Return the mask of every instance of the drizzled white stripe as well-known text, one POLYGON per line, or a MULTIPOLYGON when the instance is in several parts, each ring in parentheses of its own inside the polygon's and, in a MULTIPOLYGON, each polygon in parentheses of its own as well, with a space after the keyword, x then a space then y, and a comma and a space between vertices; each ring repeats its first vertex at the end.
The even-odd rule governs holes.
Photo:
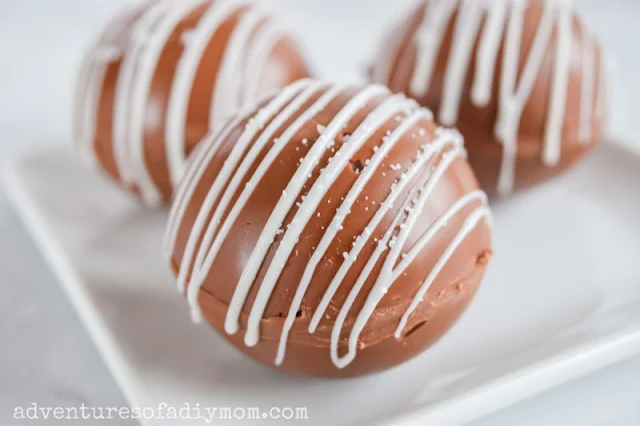
POLYGON ((594 104, 596 77, 595 75, 597 66, 596 47, 596 43, 592 36, 583 27, 582 46, 582 81, 581 98, 580 121, 579 134, 580 142, 584 144, 589 143, 592 136, 592 123, 594 108, 594 104))
MULTIPOLYGON (((432 158, 449 144, 453 144, 456 149, 460 148, 462 151, 462 138, 455 132, 446 131, 441 128, 439 132, 440 136, 434 142, 425 146, 418 156, 415 162, 392 189, 390 194, 380 207, 366 228, 370 230, 375 230, 384 217, 392 207, 394 203, 414 177, 423 170, 424 165, 428 163, 432 158)), ((314 333, 331 301, 342 281, 369 239, 370 235, 366 233, 358 239, 345 260, 332 280, 328 288, 316 309, 309 325, 309 332, 314 333)))
POLYGON ((193 84, 205 51, 211 39, 222 23, 246 3, 237 1, 216 2, 211 4, 203 15, 194 29, 190 32, 184 47, 184 52, 178 63, 168 102, 166 128, 165 133, 167 156, 171 180, 174 184, 180 179, 185 162, 186 156, 185 128, 187 123, 188 105, 194 89, 193 84))
POLYGON ((476 57, 476 74, 474 80, 471 97, 473 102, 478 106, 484 106, 490 103, 493 86, 493 82, 499 48, 504 30, 507 13, 507 6, 508 0, 494 0, 494 6, 489 10, 481 40, 478 49, 476 57))
POLYGON ((238 78, 237 73, 243 71, 246 65, 243 60, 246 56, 246 52, 253 34, 257 28, 267 17, 266 11, 256 8, 252 8, 243 15, 232 34, 222 60, 222 64, 219 70, 214 89, 212 105, 210 112, 209 123, 211 128, 215 128, 221 124, 226 119, 229 112, 234 112, 233 110, 229 111, 230 106, 234 106, 238 104, 238 94, 242 81, 238 78))
POLYGON ((242 94, 239 98, 241 104, 247 103, 259 97, 260 91, 260 83, 263 81, 261 73, 266 69, 268 59, 273 52, 279 42, 284 39, 284 33, 281 27, 271 19, 261 26, 259 33, 254 36, 256 40, 248 52, 244 69, 245 73, 243 87, 238 88, 242 94))
MULTIPOLYGON (((238 326, 238 319, 244 300, 259 267, 257 260, 264 257, 264 253, 272 242, 276 232, 281 223, 275 223, 277 215, 282 215, 283 206, 290 200, 285 189, 281 198, 268 223, 256 244, 255 248, 248 261, 248 265, 243 272, 231 302, 225 321, 225 330, 231 334, 236 333, 238 326)), ((300 129, 306 123, 313 118, 333 100, 343 92, 343 87, 331 87, 313 106, 303 113, 275 143, 275 148, 270 151, 261 165, 270 165, 275 159, 281 150, 300 129)), ((250 183, 253 188, 259 181, 250 183)), ((295 201, 295 197, 291 202, 295 201)))
POLYGON ((193 268, 191 274, 192 278, 187 290, 188 299, 192 304, 192 315, 195 321, 200 320, 200 311, 197 301, 197 294, 203 282, 193 281, 199 272, 210 268, 205 257, 212 253, 211 265, 217 253, 216 243, 221 244, 220 236, 227 232, 237 214, 235 210, 239 211, 243 204, 242 195, 237 201, 219 232, 217 240, 209 247, 220 220, 230 200, 229 196, 220 201, 212 219, 207 223, 211 210, 221 194, 220 193, 236 168, 236 175, 242 177, 261 149, 290 115, 296 112, 318 89, 319 85, 303 81, 286 88, 279 96, 275 98, 249 122, 245 131, 234 147, 209 191, 201 207, 197 218, 192 228, 184 253, 178 279, 178 288, 185 288, 190 273, 189 269, 193 268), (238 165, 242 154, 247 146, 263 127, 267 121, 295 96, 297 96, 271 123, 245 157, 244 161, 238 165), (197 244, 202 236, 202 240, 194 264, 193 257, 197 248, 197 244), (207 226, 204 237, 201 235, 207 226))
MULTIPOLYGON (((131 173, 134 177, 134 182, 139 188, 143 200, 150 205, 158 204, 161 199, 160 191, 152 177, 144 155, 144 139, 145 117, 147 113, 148 100, 152 82, 160 56, 167 43, 168 39, 179 23, 183 20, 198 6, 202 4, 202 0, 186 0, 174 4, 160 22, 154 36, 149 39, 144 48, 144 52, 138 64, 139 70, 135 77, 135 82, 132 88, 130 109, 129 113, 131 117, 128 135, 129 139, 129 154, 133 165, 131 173)), ((167 161, 172 165, 176 161, 167 161)))
MULTIPOLYGON (((340 206, 313 253, 306 267, 289 310, 282 332, 275 364, 280 365, 284 359, 288 334, 294 322, 304 296, 314 274, 317 266, 323 258, 327 250, 341 228, 344 220, 361 193, 391 149, 396 145, 402 135, 421 118, 431 118, 428 111, 421 109, 403 122, 403 124, 390 135, 376 151, 366 164, 340 206)), ((402 113, 409 114, 417 105, 399 94, 388 99, 369 115, 359 128, 349 139, 349 143, 365 144, 376 131, 396 114, 402 113)), ((367 235, 371 234, 372 230, 368 227, 364 230, 367 235)))
POLYGON ((526 61, 521 80, 517 81, 522 35, 526 10, 525 0, 513 1, 512 10, 506 36, 506 44, 503 65, 503 83, 501 87, 501 99, 498 120, 496 124, 496 133, 503 146, 503 154, 502 165, 498 181, 498 190, 501 195, 507 195, 512 193, 515 180, 515 166, 517 155, 518 136, 521 115, 534 87, 554 26, 555 12, 555 5, 549 2, 544 4, 544 12, 530 52, 526 61))
POLYGON ((606 121, 608 112, 607 108, 611 103, 613 86, 613 82, 611 81, 612 75, 612 71, 611 69, 612 65, 611 58, 606 55, 600 46, 599 51, 600 59, 598 90, 596 105, 595 116, 600 120, 602 120, 604 125, 607 125, 606 121))
MULTIPOLYGON (((397 237, 393 237, 386 244, 390 251, 385 260, 373 287, 369 293, 364 305, 357 316, 349 337, 347 354, 341 358, 334 359, 334 363, 340 368, 346 366, 355 358, 359 336, 379 303, 394 283, 394 267, 402 251, 406 241, 430 196, 437 184, 450 166, 464 151, 461 145, 456 145, 450 150, 443 153, 442 158, 438 165, 420 190, 417 199, 410 198, 404 208, 409 210, 407 218, 400 226, 400 230, 397 237)), ((333 349, 332 353, 337 354, 338 339, 341 332, 337 331, 332 334, 331 344, 333 349)), ((441 148, 446 140, 457 136, 446 132, 439 135, 437 141, 441 148)), ((347 312, 351 308, 350 304, 345 303, 341 309, 347 312)), ((359 281, 365 282, 367 277, 359 277, 359 281)), ((355 296, 348 298, 352 304, 355 296)), ((434 155, 428 155, 430 159, 434 155)))
POLYGON ((571 62, 571 55, 573 38, 572 23, 572 11, 569 3, 559 4, 557 29, 558 39, 556 48, 555 67, 552 84, 552 95, 546 131, 546 139, 543 151, 543 160, 544 164, 550 167, 557 165, 560 161, 561 153, 562 134, 564 125, 569 83, 571 62))
POLYGON ((238 116, 236 119, 231 121, 218 133, 213 132, 203 139, 199 146, 205 151, 199 155, 194 151, 194 162, 185 174, 183 183, 179 187, 169 216, 167 230, 165 237, 164 248, 165 255, 168 260, 174 250, 178 231, 188 205, 192 198, 196 187, 219 148, 229 135, 239 124, 242 117, 238 116))
POLYGON ((405 78, 406 75, 412 73, 412 66, 415 59, 411 54, 411 49, 405 49, 400 55, 393 78, 390 85, 394 87, 401 87, 404 91, 405 83, 406 83, 405 78))
POLYGON ((127 48, 120 68, 115 90, 113 117, 113 146, 115 163, 121 180, 127 184, 135 183, 135 166, 130 157, 130 148, 129 131, 131 116, 130 112, 131 104, 130 94, 133 90, 139 61, 144 52, 145 46, 149 39, 153 34, 153 28, 164 15, 171 4, 171 0, 164 0, 153 4, 135 23, 132 29, 130 44, 127 48))
POLYGON ((94 146, 99 104, 107 69, 110 63, 121 57, 123 53, 120 48, 115 45, 115 40, 135 16, 139 12, 140 6, 136 5, 112 21, 98 41, 85 56, 82 65, 75 97, 74 126, 74 138, 82 159, 92 165, 96 163, 96 155, 94 146))
MULTIPOLYGON (((336 367, 343 368, 351 362, 355 357, 357 349, 357 345, 349 345, 348 353, 341 358, 338 353, 340 336, 347 316, 352 306, 382 254, 388 249, 388 244, 392 236, 398 225, 399 221, 404 213, 404 209, 400 209, 382 239, 378 240, 376 247, 372 255, 367 262, 356 282, 350 291, 336 318, 336 320, 332 328, 330 344, 330 354, 332 361, 336 367)), ((410 194, 410 198, 413 197, 413 190, 410 194)))
POLYGON ((448 126, 452 126, 457 122, 464 85, 463 83, 468 70, 477 33, 480 26, 482 17, 481 8, 481 4, 476 0, 462 0, 463 4, 457 19, 451 54, 445 75, 442 104, 439 113, 439 119, 442 125, 448 126))
POLYGON ((423 19, 423 23, 416 33, 417 52, 415 69, 411 80, 410 87, 411 92, 419 97, 426 94, 430 85, 438 53, 444 38, 445 31, 457 5, 457 1, 445 0, 430 0, 425 9, 425 13, 423 19))
POLYGON ((406 312, 405 312, 395 333, 395 338, 400 338, 409 318, 418 306, 423 300, 428 290, 439 274, 451 257, 466 238, 477 226, 479 222, 483 219, 490 221, 491 213, 489 209, 485 204, 479 207, 468 217, 460 230, 438 261, 425 280, 423 284, 415 296, 406 312))
MULTIPOLYGON (((241 278, 231 303, 236 299, 236 306, 242 307, 260 266, 263 262, 269 248, 285 218, 314 169, 318 166, 326 151, 335 144, 335 139, 343 128, 375 97, 388 93, 387 89, 382 86, 369 86, 351 99, 343 109, 336 115, 313 145, 287 186, 266 224, 241 278)), ((259 325, 266 306, 286 261, 296 245, 303 230, 319 204, 346 164, 366 140, 359 139, 360 144, 354 143, 349 139, 332 159, 328 166, 321 173, 317 180, 307 194, 288 227, 261 284, 250 313, 244 342, 249 346, 254 346, 259 340, 259 325)), ((228 314, 235 311, 230 307, 228 314)), ((231 318, 237 322, 237 318, 231 318)))
POLYGON ((89 79, 88 84, 83 91, 84 100, 84 105, 80 105, 79 115, 81 123, 76 139, 79 143, 79 152, 84 160, 90 165, 97 162, 94 145, 97 123, 97 117, 101 93, 108 65, 111 61, 117 57, 117 52, 112 50, 108 52, 103 48, 99 48, 94 55, 95 55, 87 73, 89 79))
MULTIPOLYGON (((96 101, 90 93, 91 77, 95 75, 95 71, 96 65, 93 52, 85 56, 78 78, 80 82, 76 88, 74 100, 74 116, 73 131, 74 143, 82 157, 90 161, 94 160, 93 144, 93 140, 87 135, 89 126, 91 126, 91 117, 86 115, 86 111, 96 101)), ((98 84, 102 85, 103 81, 95 79, 94 84, 98 84)))
POLYGON ((486 194, 480 190, 476 190, 464 196, 457 201, 433 224, 429 228, 414 245, 410 250, 406 252, 401 261, 395 268, 391 281, 397 280, 411 264, 419 254, 448 223, 460 210, 469 204, 474 201, 480 201, 482 205, 488 203, 486 194))
MULTIPOLYGON (((197 255, 191 280, 188 287, 187 298, 191 306, 192 318, 196 321, 201 320, 201 314, 197 299, 199 290, 207 277, 208 273, 216 258, 218 253, 237 217, 260 181, 284 145, 276 142, 267 154, 245 186, 216 235, 215 232, 219 223, 219 219, 210 221, 209 227, 205 233, 197 255)), ((242 175, 246 174, 250 165, 260 152, 259 147, 264 147, 271 139, 275 131, 279 129, 290 116, 295 113, 315 94, 321 86, 314 83, 304 90, 270 125, 266 132, 262 133, 259 138, 245 157, 245 161, 238 167, 236 182, 240 184, 242 175)), ((220 219, 225 210, 219 209, 213 214, 220 219)), ((328 99, 321 97, 315 108, 320 108, 322 102, 328 102, 328 99)), ((233 193, 229 192, 224 201, 229 201, 233 193)), ((292 137, 285 134, 277 140, 292 137)))

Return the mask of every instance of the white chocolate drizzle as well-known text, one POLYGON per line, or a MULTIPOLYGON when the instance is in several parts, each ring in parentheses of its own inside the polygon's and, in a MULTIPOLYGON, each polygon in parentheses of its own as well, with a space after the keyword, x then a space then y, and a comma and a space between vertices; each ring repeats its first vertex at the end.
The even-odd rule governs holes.
POLYGON ((76 90, 74 103, 75 107, 74 116, 74 139, 77 146, 77 150, 82 159, 92 165, 96 163, 94 143, 100 95, 108 66, 122 57, 122 50, 115 46, 115 41, 127 25, 129 25, 139 12, 140 6, 138 5, 124 12, 111 22, 98 41, 84 57, 79 76, 79 83, 76 90))
MULTIPOLYGON (((469 216, 418 291, 402 319, 395 337, 400 338, 408 320, 450 257, 484 218, 490 224, 490 214, 485 193, 478 190, 465 195, 448 208, 410 248, 405 246, 433 192, 451 165, 465 153, 461 135, 453 130, 438 129, 434 139, 429 141, 426 131, 415 128, 433 117, 431 113, 402 95, 391 95, 383 86, 370 86, 353 95, 326 125, 316 125, 319 134, 316 140, 304 139, 301 143, 310 146, 273 209, 247 259, 227 310, 224 327, 229 335, 239 331, 239 319, 251 290, 257 285, 256 297, 249 311, 244 341, 247 346, 255 346, 260 340, 260 327, 266 308, 286 263, 294 251, 303 233, 330 189, 352 160, 384 126, 394 122, 395 127, 386 133, 358 174, 348 192, 339 202, 335 213, 311 255, 296 290, 281 332, 275 364, 280 366, 285 359, 287 342, 298 312, 318 266, 341 231, 343 223, 356 203, 362 201, 363 190, 375 175, 387 173, 389 152, 410 134, 425 141, 408 164, 392 169, 399 176, 383 201, 366 207, 375 210, 371 219, 354 242, 351 250, 343 254, 343 261, 312 316, 308 332, 315 332, 336 292, 360 253, 373 238, 377 243, 376 248, 342 306, 332 331, 330 355, 336 367, 343 368, 355 358, 359 336, 385 293, 444 228, 467 207, 469 216), (359 313, 349 338, 349 351, 343 358, 338 356, 340 334, 347 315, 367 279, 385 251, 389 251, 364 307, 359 313), (381 99, 338 148, 334 148, 336 139, 356 116, 376 99, 381 99), (309 189, 305 189, 313 173, 328 153, 330 158, 309 189), (391 213, 395 217, 378 238, 379 227, 391 213), (277 237, 278 245, 269 262, 265 263, 268 253, 277 237), (283 222, 296 203, 297 210, 285 227, 283 222), (255 281, 262 267, 265 272, 259 284, 255 281)), ((198 296, 235 221, 269 169, 274 166, 279 155, 329 104, 345 94, 347 88, 306 80, 289 86, 250 118, 208 190, 188 235, 178 274, 178 287, 186 292, 194 321, 202 320, 198 296), (256 169, 249 175, 252 164, 256 169)), ((187 206, 194 201, 195 189, 216 152, 232 130, 241 124, 237 121, 206 142, 189 168, 171 213, 165 243, 166 256, 175 257, 175 244, 187 206)))
MULTIPOLYGON (((338 134, 359 111, 373 98, 387 92, 382 86, 370 86, 355 96, 347 104, 335 117, 316 141, 289 183, 267 223, 249 260, 249 266, 244 270, 233 298, 227 315, 228 321, 227 331, 236 330, 239 315, 249 290, 257 274, 259 268, 286 215, 298 197, 308 177, 318 164, 325 153, 333 144, 338 134)), ((254 346, 259 341, 259 326, 264 310, 284 264, 293 250, 309 220, 329 188, 335 181, 346 164, 366 140, 359 138, 360 145, 351 137, 332 159, 307 194, 285 233, 263 280, 250 313, 245 340, 247 346, 254 346)))
MULTIPOLYGON (((338 209, 331 222, 309 260, 297 289, 283 328, 276 360, 276 364, 281 364, 284 358, 288 334, 295 320, 296 315, 306 291, 311 281, 317 266, 322 260, 332 242, 342 227, 343 222, 365 187, 373 176, 372 170, 376 170, 404 132, 408 125, 404 125, 386 139, 360 173, 356 181, 338 209)), ((401 112, 410 113, 416 106, 406 102, 406 98, 395 96, 389 99, 369 115, 365 121, 349 140, 350 144, 358 143, 360 145, 368 141, 372 134, 395 115, 401 112)), ((422 110, 406 121, 409 126, 414 125, 418 118, 425 116, 429 117, 428 111, 422 110)), ((364 233, 368 235, 373 231, 368 225, 364 233)))
MULTIPOLYGON (((250 122, 242 136, 234 146, 227 160, 207 194, 193 227, 184 253, 178 281, 179 288, 185 288, 190 274, 195 275, 213 263, 216 254, 236 216, 252 193, 256 183, 260 181, 264 169, 256 172, 252 185, 247 184, 223 224, 222 217, 235 191, 226 191, 218 203, 218 207, 207 225, 209 214, 225 185, 230 189, 237 189, 251 165, 262 149, 267 144, 289 116, 302 108, 309 99, 322 87, 318 84, 309 84, 306 80, 286 89, 263 109, 254 120, 250 122), (296 95, 298 96, 263 130, 265 124, 279 108, 296 95), (241 163, 237 163, 252 140, 262 130, 259 138, 253 145, 241 163), (193 256, 196 252, 196 245, 201 236, 205 232, 192 271, 188 270, 193 261, 193 256), (235 176, 234 182, 226 183, 235 176), (213 239, 216 229, 219 234, 213 239), (301 85, 304 89, 298 94, 301 85), (238 171, 232 176, 236 167, 238 171)), ((193 307, 192 311, 195 321, 199 320, 200 315, 197 299, 198 290, 204 280, 203 276, 199 284, 191 282, 188 291, 189 300, 193 307)))
POLYGON ((580 142, 585 144, 590 141, 592 134, 592 117, 595 110, 591 107, 595 101, 595 87, 597 83, 596 77, 597 63, 596 51, 592 45, 596 42, 589 33, 584 33, 582 39, 582 62, 583 66, 582 73, 581 101, 580 120, 580 127, 579 134, 580 142))
MULTIPOLYGON (((127 134, 125 138, 113 142, 123 144, 122 155, 116 158, 124 183, 134 184, 138 187, 143 200, 150 205, 158 204, 161 200, 160 192, 153 180, 151 173, 144 156, 144 136, 145 124, 149 110, 149 97, 152 81, 155 74, 160 56, 177 25, 182 21, 200 4, 202 0, 187 0, 177 5, 170 0, 170 4, 152 25, 146 28, 134 28, 134 36, 139 47, 139 56, 129 58, 125 57, 125 61, 130 60, 134 69, 132 81, 128 91, 120 91, 115 95, 124 98, 123 104, 128 107, 122 110, 126 115, 127 125, 127 134)), ((150 119, 160 121, 164 118, 155 116, 150 119)))
MULTIPOLYGON (((521 116, 530 99, 553 35, 555 51, 550 99, 541 160, 546 166, 553 167, 560 161, 574 42, 573 10, 571 0, 541 0, 543 14, 536 30, 533 43, 520 73, 524 22, 531 0, 429 0, 424 6, 424 15, 414 37, 416 48, 415 63, 409 84, 409 93, 418 98, 426 96, 430 89, 435 66, 446 33, 455 14, 456 20, 448 63, 445 71, 443 90, 438 119, 445 127, 457 124, 464 84, 469 70, 475 43, 480 38, 476 56, 476 67, 471 93, 471 102, 477 106, 486 106, 491 100, 494 79, 499 51, 504 39, 504 48, 495 133, 503 148, 503 157, 498 182, 498 192, 504 196, 513 192, 521 116)), ((603 68, 599 72, 602 78, 599 83, 596 78, 598 44, 593 35, 583 28, 581 44, 582 71, 579 134, 579 141, 584 144, 590 141, 594 124, 594 95, 597 85, 602 91, 606 76, 602 76, 603 68)), ((389 72, 398 53, 387 54, 377 65, 373 75, 376 81, 396 84, 410 56, 407 49, 399 59, 398 71, 394 77, 389 72)), ((397 44, 395 50, 403 48, 397 44)))
POLYGON ((150 121, 165 121, 164 133, 165 157, 171 186, 175 187, 183 175, 186 165, 186 130, 189 113, 189 102, 195 90, 195 77, 204 59, 206 49, 221 25, 234 16, 238 18, 224 51, 220 67, 214 77, 214 91, 211 95, 209 123, 201 123, 216 132, 237 109, 257 99, 260 94, 257 85, 272 50, 287 35, 267 11, 247 0, 210 1, 204 0, 159 0, 137 9, 138 15, 133 23, 123 17, 112 25, 86 59, 81 72, 78 94, 76 100, 76 139, 83 158, 95 162, 95 127, 106 67, 117 58, 122 60, 116 84, 112 124, 113 152, 118 173, 123 183, 137 187, 146 204, 154 205, 161 201, 160 189, 151 174, 149 160, 145 158, 145 122, 150 121), (165 117, 154 111, 155 105, 149 101, 151 85, 158 68, 158 61, 168 43, 182 43, 182 49, 171 84, 165 117), (178 41, 171 38, 180 24, 200 7, 207 7, 194 25, 180 33, 178 41), (125 47, 116 47, 115 37, 125 29, 126 25, 131 25, 131 35, 125 47))
POLYGON ((192 157, 195 162, 187 170, 183 178, 184 180, 183 184, 179 186, 174 198, 170 220, 167 225, 167 230, 164 242, 164 252, 167 258, 174 251, 177 234, 177 229, 184 216, 188 202, 192 197, 195 186, 205 172, 208 165, 218 151, 221 143, 228 137, 230 132, 239 124, 241 118, 239 115, 235 120, 231 120, 219 133, 212 132, 207 135, 194 151, 192 157), (198 156, 197 150, 204 150, 198 156))
MULTIPOLYGON (((222 2, 219 7, 210 7, 201 18, 199 24, 189 32, 189 37, 184 41, 185 50, 177 67, 169 99, 165 135, 166 149, 173 151, 168 157, 169 161, 176 162, 168 167, 172 174, 172 181, 176 182, 181 175, 180 170, 184 166, 185 160, 185 127, 187 122, 188 104, 193 91, 196 74, 202 60, 205 51, 211 39, 222 23, 238 10, 234 2, 222 2)), ((211 129, 216 130, 213 126, 209 123, 211 129)))

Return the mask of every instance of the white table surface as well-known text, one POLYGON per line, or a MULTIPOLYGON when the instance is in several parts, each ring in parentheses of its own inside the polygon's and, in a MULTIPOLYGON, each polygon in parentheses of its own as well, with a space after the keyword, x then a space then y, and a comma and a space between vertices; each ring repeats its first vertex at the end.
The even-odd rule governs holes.
MULTIPOLYGON (((78 405, 121 406, 126 403, 73 311, 0 189, 0 425, 9 424, 15 406, 26 406, 33 402, 43 405, 58 406, 78 405)), ((48 144, 65 143, 70 139, 70 113, 75 71, 83 49, 105 20, 128 0, 0 0, 0 163, 25 150, 48 144)), ((640 358, 635 358, 556 389, 477 422, 474 426, 551 425, 604 425, 637 426, 640 422, 640 358)), ((578 4, 617 62, 615 83, 616 87, 612 131, 640 149, 640 121, 637 117, 634 96, 640 96, 640 58, 637 45, 640 39, 640 0, 576 0, 578 4)), ((329 7, 334 3, 365 11, 371 7, 371 0, 321 0, 329 7)), ((131 421, 113 421, 108 424, 135 424, 131 421)), ((299 0, 300 4, 320 0, 299 0)))

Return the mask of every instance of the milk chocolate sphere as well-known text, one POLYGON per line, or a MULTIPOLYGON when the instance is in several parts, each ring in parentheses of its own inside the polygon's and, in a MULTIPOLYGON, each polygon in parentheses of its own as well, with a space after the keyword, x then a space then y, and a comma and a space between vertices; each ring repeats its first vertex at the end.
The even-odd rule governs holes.
POLYGON ((186 293, 195 320, 203 317, 241 351, 260 362, 290 372, 323 377, 355 376, 387 369, 413 357, 437 340, 458 318, 475 294, 491 255, 490 210, 465 157, 462 138, 458 132, 435 126, 431 113, 403 95, 392 95, 385 86, 341 87, 307 79, 291 85, 250 113, 238 115, 197 151, 178 192, 169 221, 166 239, 166 254, 178 278, 178 287, 186 293))
POLYGON ((169 201, 185 167, 187 156, 209 130, 218 128, 236 109, 308 75, 304 62, 293 41, 269 13, 251 3, 231 0, 156 0, 135 7, 121 14, 106 28, 97 44, 86 56, 78 82, 75 117, 75 140, 80 153, 124 186, 137 194, 150 205, 169 201))
POLYGON ((394 91, 404 93, 436 112, 436 121, 445 126, 456 126, 465 137, 469 158, 483 188, 490 194, 509 195, 515 190, 532 186, 564 171, 595 146, 602 135, 607 113, 607 75, 603 53, 597 41, 574 12, 569 0, 428 0, 422 2, 388 34, 386 44, 372 70, 372 80, 386 84, 394 91))

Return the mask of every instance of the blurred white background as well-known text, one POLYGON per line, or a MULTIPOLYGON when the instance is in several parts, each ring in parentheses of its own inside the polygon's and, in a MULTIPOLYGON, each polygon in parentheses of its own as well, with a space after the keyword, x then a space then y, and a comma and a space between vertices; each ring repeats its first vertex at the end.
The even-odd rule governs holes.
MULTIPOLYGON (((42 404, 88 404, 119 405, 125 403, 72 311, 0 191, 0 424, 4 424, 15 405, 37 401, 42 404)), ((123 5, 133 0, 0 0, 0 160, 6 160, 25 150, 48 144, 70 143, 70 115, 74 81, 81 55, 106 21, 123 5)), ((313 63, 319 75, 327 78, 353 80, 360 76, 375 53, 380 33, 389 17, 410 0, 263 0, 277 7, 288 5, 284 15, 293 29, 306 28, 302 45, 324 43, 325 50, 317 53, 313 63), (326 6, 324 14, 316 14, 313 21, 299 19, 311 1, 322 1, 326 6), (372 29, 354 31, 352 37, 343 40, 332 28, 337 25, 372 29), (338 44, 348 44, 349 57, 337 55, 332 47, 338 44)), ((559 425, 576 424, 637 426, 640 422, 640 359, 635 359, 536 398, 483 421, 482 425, 559 425)), ((640 41, 640 0, 576 0, 577 5, 616 61, 612 132, 617 139, 640 148, 640 121, 637 117, 636 97, 640 95, 640 57, 637 46, 640 41)))

